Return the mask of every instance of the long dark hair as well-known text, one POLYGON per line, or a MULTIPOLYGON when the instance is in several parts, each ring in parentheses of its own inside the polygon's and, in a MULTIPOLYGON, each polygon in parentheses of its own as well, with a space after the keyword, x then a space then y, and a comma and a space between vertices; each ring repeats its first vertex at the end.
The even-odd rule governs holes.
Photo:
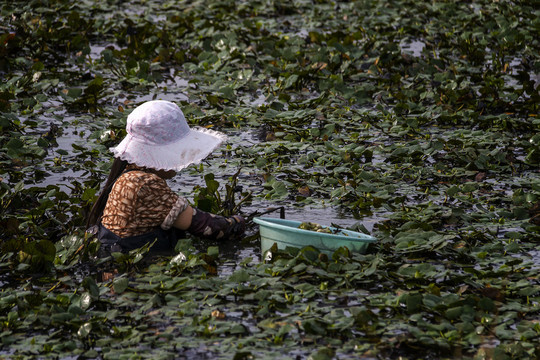
POLYGON ((87 229, 94 225, 97 225, 100 221, 110 193, 114 184, 118 178, 124 171, 129 162, 116 158, 115 159, 111 167, 110 172, 103 189, 95 203, 92 208, 88 216, 87 221, 87 229))

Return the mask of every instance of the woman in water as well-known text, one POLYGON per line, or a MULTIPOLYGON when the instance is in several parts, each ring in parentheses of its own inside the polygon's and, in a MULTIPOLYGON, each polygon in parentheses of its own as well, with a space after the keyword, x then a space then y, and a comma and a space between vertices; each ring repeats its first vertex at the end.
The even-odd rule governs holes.
POLYGON ((227 138, 224 134, 206 129, 190 129, 180 108, 174 103, 167 101, 149 101, 135 108, 128 117, 126 127, 127 135, 119 145, 111 149, 115 158, 110 173, 102 191, 88 216, 87 227, 95 226, 100 241, 104 247, 110 251, 129 251, 155 241, 151 251, 168 251, 173 250, 178 238, 186 231, 196 236, 211 239, 219 239, 239 237, 245 232, 245 220, 240 216, 224 217, 202 211, 189 205, 188 201, 171 190, 165 181, 190 164, 198 164, 227 138))

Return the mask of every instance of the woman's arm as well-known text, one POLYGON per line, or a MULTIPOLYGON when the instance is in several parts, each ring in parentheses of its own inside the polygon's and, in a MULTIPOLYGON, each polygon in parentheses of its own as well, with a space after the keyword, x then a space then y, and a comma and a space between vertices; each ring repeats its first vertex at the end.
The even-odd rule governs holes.
POLYGON ((174 227, 179 229, 182 230, 186 230, 191 226, 193 215, 193 209, 192 207, 188 205, 184 211, 179 214, 177 218, 173 224, 174 227))
POLYGON ((226 217, 208 213, 196 208, 189 206, 179 214, 173 225, 175 227, 182 230, 186 230, 193 235, 209 239, 216 239, 236 237, 241 236, 245 230, 245 221, 241 216, 237 215, 230 217, 226 217))

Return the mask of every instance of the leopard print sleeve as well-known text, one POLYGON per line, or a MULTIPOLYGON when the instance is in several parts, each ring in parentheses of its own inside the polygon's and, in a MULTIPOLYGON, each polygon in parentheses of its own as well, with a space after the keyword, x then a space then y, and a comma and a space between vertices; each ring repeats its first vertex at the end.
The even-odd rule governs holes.
POLYGON ((180 197, 170 189, 165 180, 154 174, 141 171, 132 171, 122 175, 117 181, 112 190, 102 218, 102 224, 118 236, 125 237, 140 235, 151 231, 158 227, 165 229, 171 228, 178 215, 187 207, 188 203, 186 199, 180 197))

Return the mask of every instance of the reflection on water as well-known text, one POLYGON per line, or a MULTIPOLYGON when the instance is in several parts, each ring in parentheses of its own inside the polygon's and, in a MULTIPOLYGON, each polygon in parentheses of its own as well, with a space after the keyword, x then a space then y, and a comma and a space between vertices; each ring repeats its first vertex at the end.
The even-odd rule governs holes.
POLYGON ((412 53, 412 55, 416 57, 420 57, 424 48, 425 48, 425 43, 421 41, 417 40, 409 41, 402 40, 399 45, 402 51, 412 53))
POLYGON ((252 258, 250 264, 254 265, 259 263, 261 259, 260 248, 251 246, 249 247, 240 247, 233 252, 230 253, 226 251, 220 254, 221 258, 223 261, 218 267, 218 273, 220 277, 227 277, 240 268, 241 268, 240 263, 248 258, 252 258))

